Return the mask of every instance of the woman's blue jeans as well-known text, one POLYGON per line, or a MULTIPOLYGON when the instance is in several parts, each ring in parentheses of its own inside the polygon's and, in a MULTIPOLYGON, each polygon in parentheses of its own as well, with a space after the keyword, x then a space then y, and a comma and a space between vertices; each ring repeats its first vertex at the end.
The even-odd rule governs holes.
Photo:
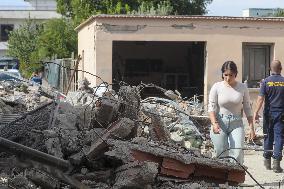
MULTIPOLYGON (((238 160, 239 163, 243 164, 244 162, 244 154, 242 148, 244 147, 245 133, 242 118, 241 116, 227 115, 218 115, 218 121, 221 128, 221 132, 219 134, 215 134, 213 131, 213 127, 211 127, 210 136, 214 146, 214 150, 217 158, 219 156, 221 157, 228 156, 228 155, 233 157, 238 160)), ((230 159, 231 162, 236 162, 232 159, 230 159)))

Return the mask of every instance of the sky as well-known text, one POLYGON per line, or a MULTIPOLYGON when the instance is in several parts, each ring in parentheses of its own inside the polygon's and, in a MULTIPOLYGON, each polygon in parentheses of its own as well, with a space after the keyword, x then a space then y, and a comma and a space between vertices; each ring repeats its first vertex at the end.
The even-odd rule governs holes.
MULTIPOLYGON (((213 2, 207 7, 208 11, 207 15, 214 16, 242 16, 242 10, 250 8, 284 8, 284 0, 213 0, 213 2)), ((28 6, 28 3, 23 0, 0 0, 0 9, 2 9, 6 7, 14 6, 19 7, 28 6)))
POLYGON ((0 8, 2 7, 17 6, 21 7, 24 6, 28 6, 29 4, 23 0, 0 0, 0 8))
POLYGON ((213 16, 242 16, 242 10, 250 8, 284 8, 284 0, 213 0, 213 1, 208 7, 207 5, 208 12, 207 16, 208 15, 213 16))

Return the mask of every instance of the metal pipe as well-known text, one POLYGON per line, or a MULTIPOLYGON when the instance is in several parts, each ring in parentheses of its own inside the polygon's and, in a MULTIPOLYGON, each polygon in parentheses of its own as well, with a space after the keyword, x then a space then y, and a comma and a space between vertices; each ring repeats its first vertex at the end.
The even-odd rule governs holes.
POLYGON ((0 150, 2 151, 9 152, 18 156, 21 156, 47 165, 52 166, 59 169, 63 171, 68 171, 72 167, 69 161, 61 159, 51 155, 45 153, 20 144, 14 142, 9 140, 2 137, 0 137, 0 150))

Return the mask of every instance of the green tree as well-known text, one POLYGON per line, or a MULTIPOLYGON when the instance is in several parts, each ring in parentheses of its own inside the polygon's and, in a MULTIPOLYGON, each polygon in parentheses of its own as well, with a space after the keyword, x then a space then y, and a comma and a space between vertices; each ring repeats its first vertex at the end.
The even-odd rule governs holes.
MULTIPOLYGON (((77 25, 85 19, 86 19, 92 15, 99 14, 125 14, 133 10, 131 9, 134 4, 129 0, 57 0, 57 12, 69 18, 72 18, 73 22, 77 25)), ((138 7, 138 3, 136 6, 138 7)))
MULTIPOLYGON (((171 7, 172 5, 172 10, 170 13, 170 14, 181 15, 202 15, 208 12, 206 10, 207 5, 211 3, 213 1, 211 0, 167 0, 167 3, 168 1, 171 7)), ((162 4, 160 3, 166 0, 138 0, 140 4, 143 2, 149 3, 153 3, 154 7, 157 7, 158 4, 162 4)))
POLYGON ((38 56, 42 59, 54 57, 52 56, 56 55, 58 59, 59 58, 66 58, 71 57, 72 52, 76 53, 77 49, 77 34, 75 31, 73 26, 69 20, 63 19, 53 19, 49 20, 43 24, 43 29, 39 37, 39 39, 37 47, 37 52, 38 56))
POLYGON ((57 11, 63 15, 67 17, 72 18, 75 24, 78 24, 92 15, 99 14, 127 14, 135 12, 141 12, 141 8, 142 4, 147 11, 143 12, 149 12, 149 8, 145 7, 150 7, 152 13, 159 14, 164 13, 182 15, 201 15, 206 13, 206 6, 212 2, 212 0, 150 0, 57 0, 57 11), (164 12, 161 11, 163 6, 164 12), (160 10, 157 10, 159 6, 160 6, 160 10))
POLYGON ((40 65, 39 62, 50 58, 55 55, 59 58, 71 57, 72 52, 76 53, 77 49, 77 34, 74 30, 73 26, 68 20, 64 19, 52 19, 42 24, 37 24, 32 20, 29 19, 21 26, 13 31, 9 34, 8 47, 8 53, 10 56, 17 57, 20 61, 20 69, 25 77, 29 77, 32 72, 41 67, 41 63, 40 65))
POLYGON ((173 7, 173 11, 172 13, 179 15, 202 15, 206 13, 207 13, 207 11, 206 9, 207 5, 211 3, 213 1, 211 0, 170 0, 170 2, 173 7))
POLYGON ((31 72, 40 66, 36 63, 40 60, 39 59, 36 52, 37 48, 36 48, 39 41, 39 37, 42 29, 41 25, 36 23, 32 20, 28 19, 22 26, 17 29, 16 29, 9 33, 8 48, 8 55, 14 57, 18 58, 20 62, 20 69, 22 72, 24 76, 28 77, 31 72))
POLYGON ((132 14, 137 15, 169 15, 173 11, 173 7, 171 5, 169 1, 162 1, 155 6, 153 3, 154 2, 141 2, 143 3, 139 6, 137 11, 133 11, 132 14))

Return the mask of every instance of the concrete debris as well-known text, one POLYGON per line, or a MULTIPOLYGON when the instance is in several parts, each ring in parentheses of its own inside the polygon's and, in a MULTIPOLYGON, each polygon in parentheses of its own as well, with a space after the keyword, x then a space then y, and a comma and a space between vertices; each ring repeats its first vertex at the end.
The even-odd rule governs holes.
POLYGON ((7 90, 5 87, 2 91, 0 88, 0 99, 1 99, 9 103, 20 104, 25 107, 25 111, 29 111, 33 110, 41 105, 45 104, 53 100, 43 95, 43 91, 42 87, 38 86, 26 86, 28 85, 22 83, 20 86, 15 85, 11 86, 10 90, 7 90))
POLYGON ((171 100, 165 98, 151 97, 142 100, 140 95, 141 87, 121 86, 117 93, 108 89, 108 84, 104 83, 94 89, 89 87, 89 82, 85 80, 80 83, 80 89, 76 92, 70 92, 66 97, 51 89, 46 90, 30 86, 26 87, 13 85, 4 88, 5 95, 2 90, 0 101, 0 120, 9 114, 18 113, 18 116, 0 127, 0 137, 5 138, 0 141, 4 144, 17 145, 13 148, 2 146, 0 156, 0 186, 4 188, 11 186, 15 188, 83 188, 105 189, 134 188, 152 189, 167 188, 202 188, 217 187, 221 184, 235 185, 243 182, 245 173, 243 169, 236 164, 223 160, 211 158, 209 152, 210 145, 207 140, 208 132, 208 118, 203 115, 204 111, 201 103, 196 99, 184 101, 174 92, 167 91, 166 96, 171 97, 171 100), (59 94, 61 99, 57 100, 59 94))
POLYGON ((110 125, 110 127, 105 131, 101 137, 96 140, 94 144, 92 144, 92 145, 89 152, 88 151, 87 157, 90 159, 92 159, 97 156, 104 153, 106 150, 108 146, 106 142, 107 139, 113 138, 124 139, 129 136, 132 132, 135 126, 134 122, 131 120, 127 118, 122 118, 122 119, 117 121, 110 125))
POLYGON ((30 169, 26 170, 26 177, 34 183, 35 185, 40 186, 43 188, 46 188, 55 189, 60 187, 60 182, 56 179, 51 177, 43 172, 40 171, 35 169, 30 169))
POLYGON ((180 105, 180 104, 174 101, 166 99, 155 97, 150 97, 142 100, 142 109, 143 113, 149 117, 153 115, 157 116, 162 120, 168 131, 170 131, 170 138, 174 141, 182 145, 187 148, 200 148, 202 144, 203 139, 203 135, 202 135, 197 127, 192 120, 189 119, 189 116, 180 105))
POLYGON ((0 99, 0 114, 8 114, 12 112, 13 110, 13 108, 5 103, 4 101, 0 99))
POLYGON ((94 92, 93 88, 90 87, 90 83, 91 84, 85 77, 83 80, 78 82, 78 91, 84 91, 86 93, 92 94, 94 92))
POLYGON ((192 175, 196 177, 209 178, 213 178, 217 179, 221 183, 229 182, 234 183, 243 183, 245 178, 245 171, 240 167, 236 164, 225 161, 203 157, 202 155, 193 151, 189 152, 186 152, 181 149, 172 148, 168 146, 164 146, 158 143, 153 142, 149 142, 145 143, 135 139, 133 142, 126 141, 122 141, 108 140, 109 145, 114 146, 113 150, 106 153, 107 155, 116 157, 124 162, 138 161, 143 162, 148 161, 157 163, 161 165, 160 170, 160 174, 169 176, 173 176, 179 178, 188 179, 192 175))
POLYGON ((105 128, 107 127, 110 122, 114 121, 114 120, 117 115, 120 103, 113 97, 111 96, 109 97, 103 97, 101 98, 97 101, 95 111, 96 123, 105 128))
POLYGON ((14 177, 15 178, 8 179, 8 184, 9 188, 18 188, 31 189, 35 189, 37 188, 36 185, 29 180, 28 179, 26 176, 22 175, 18 175, 14 177))
POLYGON ((51 115, 54 110, 55 106, 55 103, 51 102, 41 106, 32 111, 28 112, 24 114, 20 117, 13 121, 5 125, 0 127, 0 137, 2 137, 10 140, 41 151, 46 151, 45 143, 44 142, 43 138, 42 131, 47 130, 50 120, 51 115))
POLYGON ((119 90, 118 94, 118 98, 121 103, 120 112, 122 117, 126 117, 133 120, 138 120, 138 111, 139 113, 141 99, 138 87, 122 86, 119 90))
POLYGON ((170 133, 166 128, 164 122, 156 115, 151 114, 151 127, 149 127, 149 133, 152 139, 158 141, 162 141, 166 142, 169 141, 170 137, 170 133))
POLYGON ((151 186, 151 184, 155 182, 155 179, 158 173, 158 165, 157 163, 149 162, 141 162, 143 163, 137 162, 132 162, 127 164, 126 164, 119 167, 115 172, 116 172, 116 176, 115 183, 113 187, 115 189, 128 188, 132 188, 143 189, 151 186))

